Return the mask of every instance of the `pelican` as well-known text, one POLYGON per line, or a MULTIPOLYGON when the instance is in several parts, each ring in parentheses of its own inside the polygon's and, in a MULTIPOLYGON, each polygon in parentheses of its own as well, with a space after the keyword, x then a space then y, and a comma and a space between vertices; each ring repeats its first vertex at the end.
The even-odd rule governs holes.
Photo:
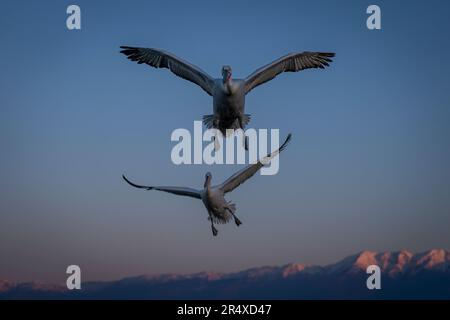
MULTIPOLYGON (((155 68, 167 68, 176 75, 198 85, 209 95, 213 97, 213 114, 203 116, 203 123, 208 129, 213 128, 218 129, 225 137, 227 129, 244 129, 250 120, 250 115, 245 113, 245 96, 254 88, 271 80, 283 72, 295 72, 311 68, 318 68, 323 69, 328 66, 335 54, 324 52, 305 52, 288 54, 260 68, 244 79, 232 79, 232 67, 227 65, 223 66, 221 72, 222 77, 215 79, 198 67, 184 60, 169 52, 158 49, 121 46, 121 53, 125 54, 131 61, 135 61, 139 64, 146 64, 155 68)), ((244 146, 248 149, 247 139, 244 146)))
POLYGON ((210 172, 206 172, 204 185, 202 190, 185 187, 157 186, 146 186, 136 184, 127 179, 125 175, 121 176, 127 183, 136 188, 147 190, 156 190, 170 193, 178 195, 201 199, 208 213, 208 219, 211 223, 211 229, 214 236, 217 236, 218 230, 215 228, 214 223, 228 223, 232 217, 236 225, 241 225, 241 221, 235 216, 236 208, 235 204, 225 199, 225 194, 232 191, 250 178, 260 169, 279 153, 284 150, 291 138, 291 134, 289 134, 282 145, 276 150, 264 157, 254 164, 249 165, 243 169, 237 172, 220 185, 212 186, 211 184, 212 176, 210 172))

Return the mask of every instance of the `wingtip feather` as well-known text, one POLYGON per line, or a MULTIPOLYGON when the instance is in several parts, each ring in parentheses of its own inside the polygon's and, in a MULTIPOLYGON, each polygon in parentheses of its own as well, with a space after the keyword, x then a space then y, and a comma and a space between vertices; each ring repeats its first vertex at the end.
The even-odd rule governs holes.
POLYGON ((280 152, 284 150, 290 141, 292 137, 292 135, 293 134, 289 133, 285 140, 279 149, 280 152))

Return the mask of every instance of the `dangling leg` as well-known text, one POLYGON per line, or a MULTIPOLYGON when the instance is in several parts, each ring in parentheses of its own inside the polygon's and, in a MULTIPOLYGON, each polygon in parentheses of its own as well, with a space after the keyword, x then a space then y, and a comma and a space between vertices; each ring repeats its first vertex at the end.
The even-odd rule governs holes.
POLYGON ((214 143, 214 147, 215 151, 219 151, 221 146, 218 138, 218 129, 216 129, 215 134, 213 138, 214 143))
POLYGON ((214 147, 215 151, 219 151, 221 146, 218 138, 219 122, 220 120, 216 118, 215 118, 213 122, 213 128, 215 129, 215 133, 213 139, 214 143, 214 147))
POLYGON ((213 128, 218 129, 219 129, 219 121, 220 121, 219 119, 215 117, 213 121, 213 128))
POLYGON ((211 216, 210 215, 211 227, 213 235, 213 236, 217 236, 218 232, 218 231, 214 226, 213 220, 211 216))
POLYGON ((231 213, 234 219, 236 225, 239 226, 243 223, 239 220, 231 209, 227 207, 226 209, 231 213))
POLYGON ((234 220, 236 225, 239 226, 243 223, 233 214, 234 220))
MULTIPOLYGON (((245 133, 245 124, 244 126, 242 117, 238 117, 239 126, 245 133)), ((247 150, 247 152, 249 147, 248 144, 248 137, 244 135, 243 143, 244 145, 245 150, 247 150)))

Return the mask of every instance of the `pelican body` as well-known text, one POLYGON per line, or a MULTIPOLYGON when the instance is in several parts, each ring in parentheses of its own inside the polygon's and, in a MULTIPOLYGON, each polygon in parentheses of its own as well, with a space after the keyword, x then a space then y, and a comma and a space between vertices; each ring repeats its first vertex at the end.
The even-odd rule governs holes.
POLYGON ((250 115, 245 114, 245 83, 243 79, 239 79, 235 80, 231 79, 231 68, 225 65, 222 70, 223 79, 214 79, 215 83, 212 96, 213 98, 213 115, 204 115, 203 120, 207 128, 215 128, 220 130, 224 136, 226 134, 226 129, 244 129, 250 119, 250 115))
POLYGON ((211 229, 214 236, 218 235, 218 232, 214 225, 216 223, 228 223, 232 218, 237 226, 241 225, 241 221, 235 216, 236 208, 235 204, 225 199, 225 195, 233 190, 250 178, 260 169, 279 153, 284 150, 291 138, 291 134, 289 134, 283 144, 276 150, 254 164, 248 166, 237 172, 220 185, 212 186, 212 176, 210 172, 206 173, 203 189, 201 190, 185 187, 157 186, 147 186, 135 184, 126 178, 125 175, 122 176, 125 181, 133 187, 148 190, 157 190, 183 196, 186 196, 202 200, 203 203, 208 213, 208 219, 211 224, 211 229))

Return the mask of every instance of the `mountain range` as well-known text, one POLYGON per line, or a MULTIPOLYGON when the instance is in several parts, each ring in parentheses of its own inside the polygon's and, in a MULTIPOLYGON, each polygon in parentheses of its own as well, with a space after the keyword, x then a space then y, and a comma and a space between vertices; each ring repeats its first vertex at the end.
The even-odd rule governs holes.
POLYGON ((68 290, 65 286, 36 283, 16 283, 0 279, 0 299, 446 299, 450 299, 450 252, 442 249, 434 249, 424 252, 414 254, 408 251, 382 252, 363 251, 355 255, 349 256, 334 264, 320 266, 292 263, 281 266, 271 266, 259 267, 233 273, 225 273, 203 272, 186 275, 174 274, 145 275, 104 282, 100 281, 83 282, 81 290, 68 290), (366 284, 369 275, 365 272, 369 265, 378 265, 381 271, 381 289, 368 290, 366 284))

